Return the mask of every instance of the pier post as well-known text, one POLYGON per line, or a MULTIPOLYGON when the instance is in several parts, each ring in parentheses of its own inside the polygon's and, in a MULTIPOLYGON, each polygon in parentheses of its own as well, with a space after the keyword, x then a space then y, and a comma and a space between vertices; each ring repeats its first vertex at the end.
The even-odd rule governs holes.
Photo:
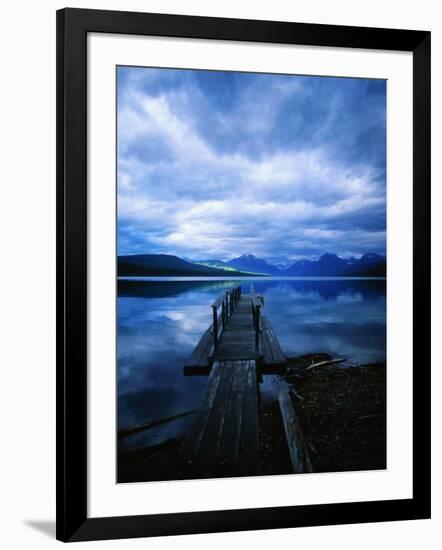
POLYGON ((258 352, 259 349, 259 343, 260 323, 260 306, 256 305, 254 318, 255 322, 255 347, 258 352))
POLYGON ((218 321, 217 310, 217 306, 212 306, 213 314, 213 343, 215 351, 217 349, 218 339, 218 321))

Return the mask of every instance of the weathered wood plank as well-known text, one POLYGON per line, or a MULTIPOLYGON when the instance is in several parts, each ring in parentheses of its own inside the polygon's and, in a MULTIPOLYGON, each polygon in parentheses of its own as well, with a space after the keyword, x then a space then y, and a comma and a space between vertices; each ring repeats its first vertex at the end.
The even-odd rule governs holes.
POLYGON ((227 468, 236 467, 239 471, 258 472, 259 464, 259 430, 258 407, 258 392, 256 374, 256 364, 254 360, 230 361, 215 362, 212 368, 212 373, 216 372, 216 377, 211 375, 207 384, 200 408, 188 436, 182 446, 182 457, 189 463, 198 464, 208 469, 227 468))
POLYGON ((272 352, 269 341, 266 335, 266 331, 263 331, 262 337, 261 340, 261 351, 263 363, 265 365, 273 365, 274 363, 272 352))
POLYGON ((286 365, 286 360, 276 335, 269 320, 266 316, 261 316, 261 325, 262 329, 261 334, 261 338, 263 361, 265 365, 286 365))
POLYGON ((266 316, 262 314, 261 317, 261 326, 262 330, 273 330, 272 326, 267 316, 266 316))
POLYGON ((213 355, 213 360, 253 359, 257 359, 258 355, 255 349, 255 336, 249 295, 242 295, 232 315, 228 320, 226 324, 223 332, 218 342, 217 348, 213 355))
POLYGON ((306 370, 310 370, 314 368, 319 367, 328 366, 332 364, 337 364, 346 361, 346 358, 336 358, 334 359, 328 360, 315 363, 311 364, 311 365, 306 367, 306 370))
POLYGON ((266 336, 267 336, 272 353, 273 358, 273 362, 277 364, 282 363, 286 363, 286 360, 281 348, 279 342, 275 333, 273 330, 268 330, 264 332, 266 336))
POLYGON ((199 451, 201 443, 209 418, 210 413, 214 402, 222 372, 222 365, 216 362, 212 367, 201 402, 200 406, 196 415, 188 436, 183 443, 181 450, 182 457, 188 462, 192 462, 199 451))
POLYGON ((213 346, 212 329, 211 325, 205 332, 200 339, 193 351, 191 355, 187 360, 184 367, 205 367, 209 365, 209 358, 212 352, 213 346))
POLYGON ((256 361, 249 361, 247 365, 247 380, 244 388, 243 409, 240 449, 240 461, 243 470, 259 473, 260 465, 259 422, 258 405, 258 392, 256 372, 256 361))
POLYGON ((243 421, 242 417, 243 413, 243 405, 247 376, 247 361, 235 361, 234 368, 234 376, 225 423, 223 435, 219 453, 219 459, 220 463, 235 462, 239 460, 241 434, 243 421))
POLYGON ((230 397, 234 374, 234 364, 230 362, 219 363, 222 372, 215 398, 209 415, 209 419, 206 425, 205 430, 198 453, 197 462, 205 465, 218 463, 218 455, 224 428, 230 397))
POLYGON ((279 395, 279 403, 291 461, 294 473, 304 473, 313 472, 313 470, 308 451, 304 442, 302 432, 296 412, 293 403, 287 390, 282 390, 279 395))

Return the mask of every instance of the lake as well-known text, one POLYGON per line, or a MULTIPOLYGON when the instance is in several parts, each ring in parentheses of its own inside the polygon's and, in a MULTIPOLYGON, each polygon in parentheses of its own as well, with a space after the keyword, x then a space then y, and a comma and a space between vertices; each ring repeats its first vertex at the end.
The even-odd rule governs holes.
MULTIPOLYGON (((243 293, 248 293, 252 282, 257 292, 265 297, 264 311, 275 329, 284 353, 289 357, 316 352, 325 352, 346 358, 351 362, 359 364, 386 360, 386 279, 331 278, 276 278, 234 279, 164 277, 120 279, 118 283, 118 427, 124 428, 197 408, 206 380, 206 376, 183 376, 183 365, 201 336, 211 322, 211 304, 220 293, 236 284, 242 284, 243 293)), ((119 443, 121 449, 151 445, 182 434, 192 420, 190 416, 126 438, 119 443)), ((273 399, 279 380, 277 376, 264 376, 261 392, 263 399, 273 399)))

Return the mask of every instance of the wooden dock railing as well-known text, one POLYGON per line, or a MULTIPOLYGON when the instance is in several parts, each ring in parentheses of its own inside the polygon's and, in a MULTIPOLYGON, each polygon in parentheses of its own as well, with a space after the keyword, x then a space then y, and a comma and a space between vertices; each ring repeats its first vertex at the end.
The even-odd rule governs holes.
POLYGON ((232 314, 241 297, 241 284, 225 291, 218 297, 212 305, 213 318, 212 327, 213 347, 216 351, 220 336, 226 325, 228 319, 232 314))
POLYGON ((257 295, 252 284, 250 288, 251 290, 251 305, 252 309, 253 323, 255 331, 255 348, 258 352, 260 344, 261 320, 261 313, 260 311, 263 306, 263 298, 261 295, 257 295))
POLYGON ((286 368, 286 361, 276 335, 269 320, 263 311, 264 297, 256 293, 252 284, 250 288, 250 293, 242 294, 242 287, 238 285, 224 292, 211 304, 212 312, 212 320, 210 325, 200 338, 184 367, 186 374, 193 374, 201 369, 207 374, 214 361, 225 360, 259 360, 259 368, 268 370, 286 368))

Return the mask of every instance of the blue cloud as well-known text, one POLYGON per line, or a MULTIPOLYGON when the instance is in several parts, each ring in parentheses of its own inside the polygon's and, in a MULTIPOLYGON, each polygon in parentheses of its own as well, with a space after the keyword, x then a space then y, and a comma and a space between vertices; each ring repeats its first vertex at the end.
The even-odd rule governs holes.
POLYGON ((195 259, 207 257, 226 259, 241 253, 253 253, 272 261, 287 261, 301 257, 315 257, 327 250, 343 255, 358 255, 368 252, 386 253, 386 82, 381 80, 258 74, 229 72, 119 67, 117 74, 118 96, 118 250, 120 254, 143 253, 168 253, 195 259))

